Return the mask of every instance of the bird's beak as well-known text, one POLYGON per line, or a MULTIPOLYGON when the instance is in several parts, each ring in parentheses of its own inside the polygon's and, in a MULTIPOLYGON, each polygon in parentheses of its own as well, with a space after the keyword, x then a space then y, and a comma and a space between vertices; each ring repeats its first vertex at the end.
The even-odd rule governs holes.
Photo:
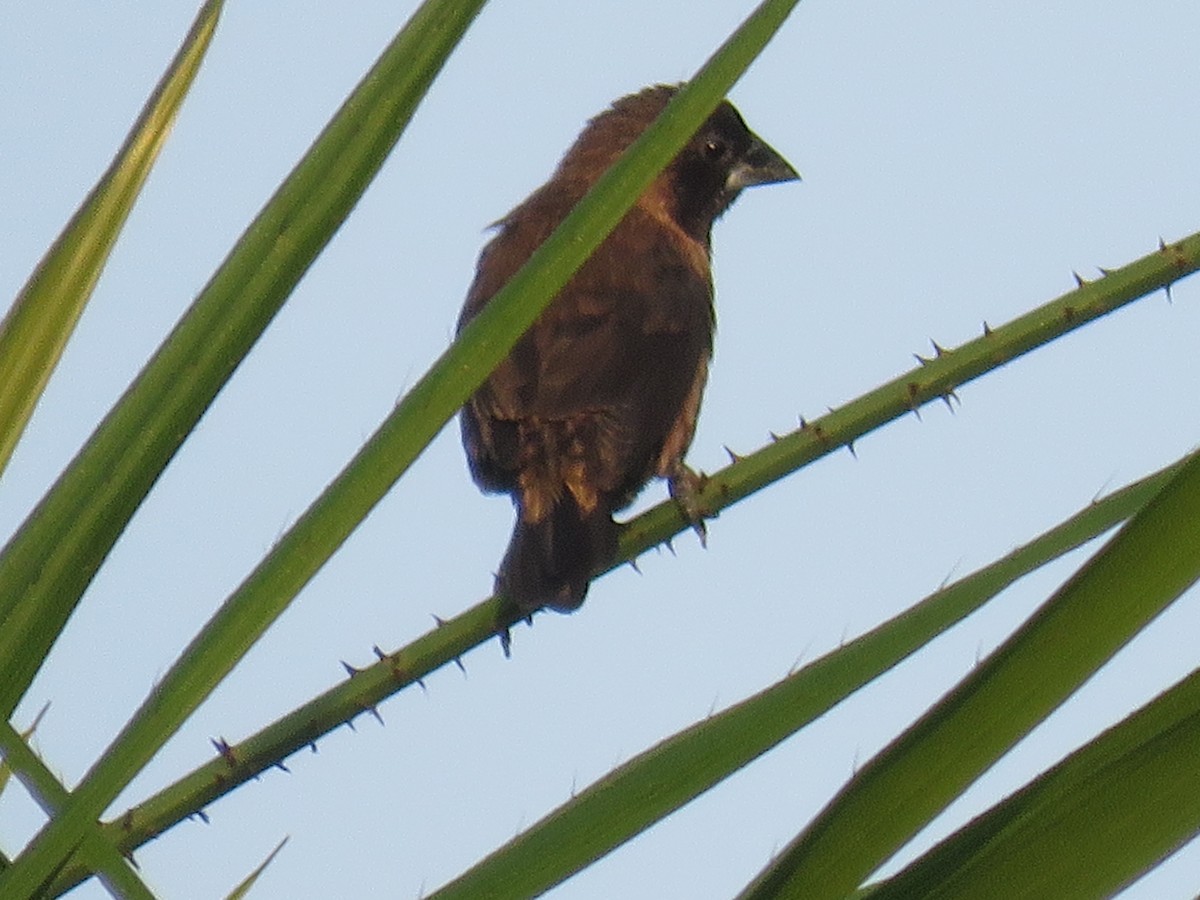
POLYGON ((751 133, 752 142, 742 159, 731 171, 726 182, 726 189, 733 192, 752 186, 800 180, 801 176, 780 154, 756 135, 751 133))

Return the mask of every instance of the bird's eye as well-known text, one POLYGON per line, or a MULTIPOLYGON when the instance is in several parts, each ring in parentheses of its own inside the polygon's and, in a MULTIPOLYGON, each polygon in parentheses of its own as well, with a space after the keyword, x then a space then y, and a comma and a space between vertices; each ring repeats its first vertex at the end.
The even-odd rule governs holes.
POLYGON ((712 160, 717 160, 724 156, 727 148, 724 142, 718 139, 712 138, 705 142, 704 151, 706 157, 712 160))

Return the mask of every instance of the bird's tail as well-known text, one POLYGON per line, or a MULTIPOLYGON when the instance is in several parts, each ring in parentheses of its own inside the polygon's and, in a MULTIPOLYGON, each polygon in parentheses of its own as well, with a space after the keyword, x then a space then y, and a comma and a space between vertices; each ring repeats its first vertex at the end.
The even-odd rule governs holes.
POLYGON ((496 590, 505 596, 521 618, 544 606, 565 612, 577 609, 583 603, 591 576, 598 568, 611 562, 616 555, 618 528, 602 502, 589 512, 583 511, 569 490, 564 490, 540 521, 527 521, 521 510, 510 542, 496 579, 496 590))

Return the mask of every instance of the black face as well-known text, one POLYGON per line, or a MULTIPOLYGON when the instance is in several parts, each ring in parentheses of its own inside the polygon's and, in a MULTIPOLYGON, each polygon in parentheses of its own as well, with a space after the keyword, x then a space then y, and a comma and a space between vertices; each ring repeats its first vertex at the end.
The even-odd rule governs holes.
POLYGON ((785 159, 748 129, 738 112, 727 102, 723 102, 671 165, 673 195, 676 203, 675 219, 689 234, 706 241, 713 221, 723 213, 744 188, 752 185, 794 180, 800 177, 785 159))

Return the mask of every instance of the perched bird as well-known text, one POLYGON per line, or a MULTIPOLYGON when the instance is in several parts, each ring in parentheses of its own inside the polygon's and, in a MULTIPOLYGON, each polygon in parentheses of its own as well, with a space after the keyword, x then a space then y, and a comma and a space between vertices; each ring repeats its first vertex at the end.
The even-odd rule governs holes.
MULTIPOLYGON (((710 227, 745 187, 798 179, 795 169, 750 130, 733 106, 724 100, 550 304, 508 356, 466 404, 461 414, 462 437, 473 477, 484 491, 511 493, 518 512, 515 529, 495 582, 517 619, 543 607, 570 612, 582 603, 592 575, 615 558, 618 528, 611 515, 629 504, 653 475, 670 479, 672 493, 695 523, 700 521, 691 500, 698 477, 682 464, 693 434, 711 354, 715 321, 710 263, 710 227)), ((498 232, 483 250, 459 320, 460 332, 560 223, 593 184, 664 109, 678 87, 658 85, 620 99, 590 121, 548 181, 498 223, 498 232)))

